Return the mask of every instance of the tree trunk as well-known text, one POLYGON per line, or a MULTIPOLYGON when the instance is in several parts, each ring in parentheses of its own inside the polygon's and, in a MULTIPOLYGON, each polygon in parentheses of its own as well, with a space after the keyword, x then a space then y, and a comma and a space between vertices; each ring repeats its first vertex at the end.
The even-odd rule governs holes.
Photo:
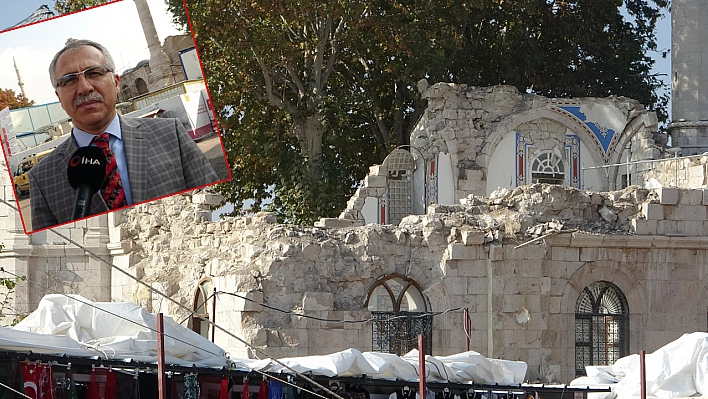
POLYGON ((293 129, 300 146, 300 153, 305 159, 308 167, 309 177, 314 178, 319 177, 322 158, 322 141, 324 129, 322 123, 322 115, 316 111, 313 115, 301 116, 293 116, 293 129))

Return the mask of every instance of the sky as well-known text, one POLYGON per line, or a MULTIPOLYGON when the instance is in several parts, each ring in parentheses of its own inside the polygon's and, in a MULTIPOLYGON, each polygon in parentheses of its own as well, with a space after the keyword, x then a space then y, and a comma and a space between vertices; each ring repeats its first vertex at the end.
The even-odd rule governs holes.
MULTIPOLYGON (((13 63, 13 56, 18 65, 27 96, 37 104, 44 104, 58 101, 49 78, 48 67, 55 53, 61 49, 68 38, 90 39, 105 45, 113 57, 119 74, 124 70, 133 67, 142 60, 150 58, 134 0, 123 0, 20 28, 0 33, 0 88, 20 92, 13 63)), ((0 29, 4 29, 17 23, 27 17, 42 4, 47 4, 53 9, 54 0, 0 0, 0 29)), ((172 24, 170 15, 163 0, 147 0, 160 39, 163 43, 166 36, 181 34, 178 27, 172 24)))

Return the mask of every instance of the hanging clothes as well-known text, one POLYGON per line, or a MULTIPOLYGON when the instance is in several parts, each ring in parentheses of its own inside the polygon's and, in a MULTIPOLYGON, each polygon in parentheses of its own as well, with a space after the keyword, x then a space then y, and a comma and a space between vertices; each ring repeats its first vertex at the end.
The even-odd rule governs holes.
POLYGON ((298 394, 296 389, 293 385, 289 384, 288 384, 283 387, 283 389, 284 399, 298 399, 298 394))
POLYGON ((389 397, 389 399, 412 399, 417 396, 412 388, 408 386, 404 386, 401 390, 393 392, 389 397))
POLYGON ((352 399, 370 399, 370 395, 368 391, 365 389, 359 384, 356 384, 347 391, 350 393, 352 399))
POLYGON ((145 373, 139 373, 138 377, 139 391, 139 397, 144 399, 145 398, 159 398, 158 379, 157 374, 145 373))
POLYGON ((106 399, 116 399, 117 383, 117 379, 116 374, 113 370, 109 369, 106 375, 105 398, 106 399))
POLYGON ((453 395, 450 389, 446 387, 442 390, 442 391, 436 394, 436 399, 460 399, 460 395, 453 395))
POLYGON ((268 389, 268 393, 267 398, 270 399, 284 399, 284 392, 282 386, 280 382, 276 380, 272 380, 269 384, 268 389))
MULTIPOLYGON (((20 392, 23 392, 22 375, 22 367, 19 361, 14 359, 12 360, 8 360, 0 364, 0 383, 4 384, 20 392)), ((17 399, 17 393, 7 389, 0 389, 0 399, 17 399)))
POLYGON ((248 383, 249 381, 247 377, 243 378, 242 394, 241 398, 244 399, 249 399, 249 390, 248 383))
POLYGON ((265 376, 261 381, 258 394, 257 399, 268 399, 268 381, 267 383, 265 376))
POLYGON ((52 367, 53 378, 55 399, 78 399, 75 381, 73 377, 73 373, 69 367, 57 366, 52 367))
POLYGON ((92 368, 90 375, 90 377, 86 399, 101 399, 99 393, 99 386, 97 380, 97 376, 96 369, 92 368))
POLYGON ((138 378, 134 375, 127 374, 121 373, 116 373, 116 385, 121 388, 116 391, 116 399, 140 399, 139 388, 139 382, 138 378))
POLYGON ((197 378, 197 374, 189 374, 185 376, 184 385, 184 399, 199 399, 200 395, 200 389, 199 384, 197 378))
POLYGON ((51 366, 45 364, 23 363, 22 366, 22 374, 24 382, 24 391, 26 395, 33 399, 55 399, 54 396, 52 387, 53 378, 51 366))
POLYGON ((227 377, 223 377, 221 381, 221 383, 219 399, 229 399, 229 378, 227 377))
POLYGON ((313 393, 314 392, 320 394, 324 394, 324 392, 318 389, 316 389, 308 382, 303 386, 301 391, 298 394, 299 399, 321 399, 321 397, 313 393))

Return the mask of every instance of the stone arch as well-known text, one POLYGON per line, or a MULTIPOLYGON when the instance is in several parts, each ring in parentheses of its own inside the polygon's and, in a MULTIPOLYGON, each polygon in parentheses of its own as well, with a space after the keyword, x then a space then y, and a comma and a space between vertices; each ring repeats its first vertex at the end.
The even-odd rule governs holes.
POLYGON ((381 352, 394 353, 401 355, 407 353, 418 346, 417 335, 423 335, 425 343, 425 354, 432 354, 433 317, 429 312, 429 302, 420 286, 415 280, 403 275, 395 273, 380 277, 373 283, 368 292, 365 305, 372 313, 372 350, 381 352))
MULTIPOLYGON (((643 346, 644 342, 643 327, 647 322, 648 305, 646 293, 641 280, 625 267, 616 262, 600 261, 596 262, 588 262, 576 271, 568 280, 561 298, 561 313, 569 315, 574 314, 577 299, 584 288, 597 281, 608 281, 617 286, 625 296, 630 312, 630 330, 629 335, 631 339, 629 345, 630 353, 639 351, 643 346)), ((565 318, 570 323, 561 329, 571 335, 574 330, 574 317, 565 318)), ((569 350, 573 349, 568 339, 569 350)))
MULTIPOLYGON (((576 135, 585 146, 586 148, 593 149, 597 147, 592 138, 592 132, 577 123, 577 121, 566 115, 560 112, 556 112, 549 108, 539 108, 520 113, 512 116, 499 123, 496 128, 488 137, 482 151, 488 157, 480 157, 480 165, 485 169, 489 169, 489 162, 501 141, 509 134, 514 132, 518 126, 528 123, 540 120, 545 119, 555 122, 563 126, 576 135)), ((600 152, 590 151, 588 155, 595 165, 603 165, 604 161, 600 152)), ((602 179, 601 184, 603 189, 608 188, 608 183, 607 179, 602 179)))
POLYGON ((190 328, 198 334, 208 338, 208 333, 210 328, 208 320, 210 320, 211 306, 213 300, 212 295, 213 281, 207 277, 201 279, 198 283, 194 291, 192 309, 194 312, 191 319, 190 328))
POLYGON ((643 129, 651 129, 652 125, 648 124, 649 115, 645 112, 644 112, 629 120, 621 134, 617 144, 610 155, 609 164, 614 164, 615 166, 609 168, 609 180, 607 190, 617 190, 616 181, 621 165, 618 165, 621 161, 622 156, 634 137, 643 129), (634 122, 638 120, 638 124, 634 122))
POLYGON ((135 81, 134 85, 138 95, 144 94, 148 93, 148 86, 146 82, 141 78, 137 78, 135 81))
POLYGON ((426 312, 430 310, 430 304, 421 287, 415 280, 401 274, 393 273, 379 278, 371 286, 367 294, 367 298, 364 305, 372 311, 380 310, 377 304, 371 302, 372 297, 378 293, 382 294, 387 292, 394 312, 400 311, 405 300, 407 304, 406 310, 410 310, 413 303, 415 311, 422 312, 426 312))

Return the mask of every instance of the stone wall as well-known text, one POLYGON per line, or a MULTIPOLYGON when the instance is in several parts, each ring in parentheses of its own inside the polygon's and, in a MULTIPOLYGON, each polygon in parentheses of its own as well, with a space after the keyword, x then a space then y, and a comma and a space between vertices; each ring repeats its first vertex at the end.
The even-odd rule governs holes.
MULTIPOLYGON (((205 205, 218 200, 207 193, 194 197, 181 195, 133 208, 111 224, 111 246, 124 254, 113 258, 130 272, 190 308, 198 285, 207 280, 217 291, 217 323, 273 357, 325 354, 351 347, 364 351, 372 349, 372 325, 368 323, 349 324, 340 320, 362 320, 371 317, 365 304, 369 290, 378 278, 396 273, 417 281, 436 312, 459 307, 469 307, 472 321, 471 348, 487 356, 528 362, 530 381, 569 382, 574 376, 575 332, 574 320, 576 301, 583 288, 597 281, 609 281, 617 285, 627 298, 630 314, 630 352, 656 349, 684 333, 705 329, 707 304, 704 232, 688 222, 701 219, 701 227, 707 223, 702 190, 648 190, 634 187, 618 192, 592 193, 564 187, 539 184, 495 192, 489 199, 469 195, 461 205, 430 207, 428 214, 406 217, 399 226, 379 225, 334 228, 279 225, 271 214, 206 222, 205 205), (657 217, 682 223, 669 222, 673 230, 660 229, 657 217), (294 315, 259 306, 261 302, 294 315), (331 321, 302 318, 298 313, 331 321), (518 317, 528 312, 529 321, 518 317), (648 225, 657 220, 656 231, 648 225)), ((434 317, 432 354, 443 355, 465 351, 465 337, 461 311, 434 317)), ((113 273, 113 299, 130 300, 188 323, 187 313, 128 280, 120 281, 113 273)), ((216 341, 236 356, 253 356, 240 341, 217 330, 216 341)))
MULTIPOLYGON (((0 164, 0 198, 7 203, 0 203, 0 242, 5 246, 0 253, 0 265, 6 273, 0 272, 0 277, 10 278, 14 275, 26 277, 26 281, 19 283, 7 304, 9 310, 4 312, 5 317, 1 319, 2 325, 9 325, 17 315, 25 315, 36 308, 39 301, 44 295, 52 293, 78 293, 94 301, 110 301, 110 290, 106 289, 111 283, 111 266, 91 257, 82 249, 70 243, 67 239, 47 230, 29 235, 25 235, 18 210, 12 208, 17 206, 6 165, 3 160, 0 164)), ((56 228, 56 231, 70 238, 91 252, 108 259, 108 231, 107 216, 103 215, 86 220, 69 224, 56 228)), ((0 297, 4 297, 4 292, 0 290, 0 297)))

